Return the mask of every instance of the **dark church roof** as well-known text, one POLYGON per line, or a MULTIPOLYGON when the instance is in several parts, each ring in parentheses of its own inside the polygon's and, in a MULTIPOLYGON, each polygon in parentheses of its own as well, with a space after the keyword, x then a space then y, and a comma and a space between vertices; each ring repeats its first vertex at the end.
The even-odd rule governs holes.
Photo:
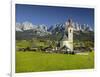
POLYGON ((64 41, 68 40, 68 37, 66 33, 64 32, 61 39, 59 40, 64 41))

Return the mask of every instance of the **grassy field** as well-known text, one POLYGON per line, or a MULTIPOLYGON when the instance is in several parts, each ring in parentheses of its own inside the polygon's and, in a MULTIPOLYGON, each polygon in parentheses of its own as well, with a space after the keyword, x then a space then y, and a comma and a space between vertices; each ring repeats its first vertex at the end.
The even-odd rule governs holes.
POLYGON ((90 55, 75 55, 61 54, 49 53, 33 52, 23 52, 17 51, 16 54, 16 73, 27 72, 33 72, 48 71, 52 71, 61 70, 65 70, 80 69, 85 69, 94 68, 94 53, 92 52, 88 54, 90 55))

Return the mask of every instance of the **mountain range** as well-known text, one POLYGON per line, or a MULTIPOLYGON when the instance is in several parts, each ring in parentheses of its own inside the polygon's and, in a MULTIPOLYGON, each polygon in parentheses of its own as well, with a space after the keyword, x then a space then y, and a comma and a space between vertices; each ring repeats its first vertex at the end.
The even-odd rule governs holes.
MULTIPOLYGON (((66 25, 65 27, 65 23, 61 23, 52 25, 49 27, 47 25, 43 24, 38 25, 34 25, 30 22, 26 22, 28 21, 21 23, 16 23, 16 39, 17 39, 21 38, 19 39, 30 38, 28 39, 35 37, 40 37, 38 36, 42 37, 40 36, 44 37, 49 35, 50 36, 55 39, 58 39, 58 41, 61 37, 63 32, 64 32, 66 25)), ((93 28, 90 28, 92 27, 87 24, 83 24, 83 25, 77 23, 73 23, 74 33, 75 35, 79 35, 80 32, 86 33, 90 32, 94 32, 93 28)))
MULTIPOLYGON (((58 29, 60 30, 64 30, 65 26, 65 24, 63 23, 55 24, 49 27, 46 25, 42 24, 38 25, 34 25, 30 22, 26 22, 28 21, 21 23, 16 23, 16 31, 21 31, 30 30, 34 30, 46 32, 51 32, 58 29)), ((82 25, 77 23, 73 23, 74 32, 75 31, 84 31, 82 32, 87 31, 93 31, 93 28, 87 24, 82 24, 82 25)))

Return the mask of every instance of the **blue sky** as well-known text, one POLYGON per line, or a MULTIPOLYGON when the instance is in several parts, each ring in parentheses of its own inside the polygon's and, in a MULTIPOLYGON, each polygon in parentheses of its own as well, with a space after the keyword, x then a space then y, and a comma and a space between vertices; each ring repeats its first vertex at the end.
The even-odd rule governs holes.
POLYGON ((16 4, 16 22, 22 23, 23 22, 28 21, 34 24, 44 24, 50 26, 54 24, 61 23, 65 23, 68 19, 69 18, 70 18, 74 21, 72 22, 77 22, 81 24, 88 24, 93 27, 94 25, 94 9, 92 8, 83 8, 67 7, 62 7, 48 6, 32 5, 20 4, 16 4))

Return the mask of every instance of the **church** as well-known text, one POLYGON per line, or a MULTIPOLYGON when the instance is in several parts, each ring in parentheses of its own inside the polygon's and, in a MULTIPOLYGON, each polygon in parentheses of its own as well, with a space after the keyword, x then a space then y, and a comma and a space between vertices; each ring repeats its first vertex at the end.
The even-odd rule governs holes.
POLYGON ((67 48, 67 51, 69 51, 73 52, 73 23, 71 19, 67 19, 69 20, 65 23, 65 30, 62 37, 60 41, 60 48, 65 47, 67 48))

